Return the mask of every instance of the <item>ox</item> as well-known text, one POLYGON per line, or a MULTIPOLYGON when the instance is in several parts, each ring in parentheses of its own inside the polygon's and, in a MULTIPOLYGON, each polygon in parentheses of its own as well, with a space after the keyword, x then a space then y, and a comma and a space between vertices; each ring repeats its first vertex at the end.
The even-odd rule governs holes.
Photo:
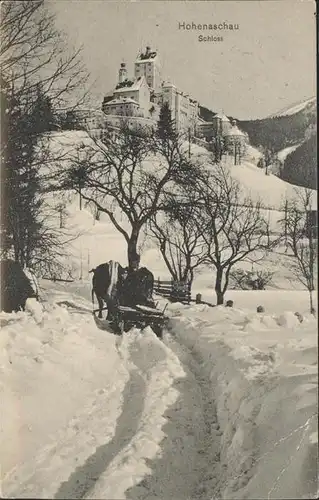
POLYGON ((107 319, 112 320, 114 317, 115 310, 118 303, 118 293, 126 275, 126 270, 118 262, 110 260, 110 262, 101 264, 88 272, 93 272, 92 285, 92 301, 94 305, 94 294, 95 294, 98 302, 99 308, 98 318, 102 318, 102 311, 104 302, 106 303, 108 311, 107 319))
POLYGON ((99 306, 98 318, 102 318, 103 303, 105 302, 108 310, 107 319, 111 321, 116 319, 116 309, 118 305, 128 306, 145 305, 151 307, 156 307, 152 298, 154 282, 154 276, 146 267, 138 268, 139 262, 139 257, 132 264, 130 269, 122 267, 118 262, 112 261, 100 265, 90 271, 93 272, 92 287, 92 301, 94 305, 94 294, 96 295, 99 306))
POLYGON ((9 313, 14 311, 25 310, 26 300, 29 298, 38 298, 37 294, 32 287, 30 281, 24 272, 22 267, 18 262, 8 259, 0 261, 1 275, 1 305, 0 309, 9 313))
POLYGON ((128 306, 144 305, 151 307, 156 307, 152 297, 154 284, 154 276, 147 268, 143 267, 136 270, 130 270, 119 292, 119 301, 121 305, 128 306))

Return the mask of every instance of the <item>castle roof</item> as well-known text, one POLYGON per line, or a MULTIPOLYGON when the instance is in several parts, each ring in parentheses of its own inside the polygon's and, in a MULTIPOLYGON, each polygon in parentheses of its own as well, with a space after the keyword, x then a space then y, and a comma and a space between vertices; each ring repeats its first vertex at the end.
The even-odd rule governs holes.
POLYGON ((237 126, 232 126, 228 132, 224 134, 227 136, 240 136, 245 137, 245 133, 240 130, 237 126))
POLYGON ((120 87, 115 89, 114 94, 116 93, 120 93, 128 91, 132 91, 139 90, 142 86, 143 84, 147 85, 146 81, 144 76, 141 76, 129 81, 128 79, 124 80, 125 81, 120 84, 117 85, 121 85, 120 87))
POLYGON ((132 98, 124 97, 117 97, 106 103, 105 102, 105 106, 113 105, 118 104, 129 104, 127 103, 139 105, 139 103, 133 99, 132 98))
POLYGON ((219 113, 218 113, 212 118, 217 118, 224 122, 230 122, 230 121, 225 114, 219 113))
POLYGON ((164 81, 162 84, 162 87, 165 88, 176 88, 176 86, 174 84, 167 80, 168 81, 164 81))

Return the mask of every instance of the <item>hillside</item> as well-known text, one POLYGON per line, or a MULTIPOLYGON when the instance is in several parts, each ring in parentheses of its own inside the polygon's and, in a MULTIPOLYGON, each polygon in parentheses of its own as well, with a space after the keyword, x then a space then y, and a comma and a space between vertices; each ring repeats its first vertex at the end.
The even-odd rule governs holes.
MULTIPOLYGON (((65 203, 65 229, 70 237, 78 235, 77 239, 70 241, 65 248, 65 262, 72 272, 74 278, 88 278, 90 269, 101 263, 115 258, 124 263, 126 262, 126 243, 123 236, 116 230, 106 215, 102 213, 99 220, 95 220, 92 208, 84 204, 83 210, 79 210, 78 194, 72 192, 48 194, 48 202, 53 206, 59 205, 60 201, 65 203)), ((278 210, 286 197, 291 199, 295 194, 295 187, 272 175, 266 176, 262 170, 256 167, 259 152, 249 147, 247 157, 240 166, 234 166, 230 158, 225 163, 234 177, 239 181, 243 188, 244 193, 250 196, 256 201, 260 199, 270 209, 267 213, 274 226, 282 214, 278 210)), ((142 264, 151 269, 155 276, 168 280, 170 276, 155 243, 142 235, 139 248, 142 258, 142 264)), ((73 149, 79 144, 90 141, 88 135, 82 131, 71 131, 59 134, 55 133, 51 134, 51 147, 57 152, 64 151, 63 160, 66 169, 73 149)), ((293 289, 299 287, 290 272, 285 259, 276 255, 271 255, 260 264, 265 269, 276 270, 275 288, 293 289)), ((212 287, 213 279, 213 270, 204 269, 195 277, 194 286, 194 293, 208 287, 211 291, 211 300, 215 295, 212 287)), ((192 145, 191 150, 194 160, 206 165, 209 158, 208 150, 196 145, 192 145)), ((58 213, 55 223, 59 223, 58 213)), ((51 165, 54 170, 56 165, 51 165)), ((250 268, 252 264, 246 264, 250 268)))
MULTIPOLYGON (((255 147, 261 146, 272 149, 279 153, 288 148, 295 148, 294 154, 289 155, 289 159, 285 159, 283 167, 279 173, 285 181, 289 183, 314 189, 316 188, 317 165, 316 147, 315 142, 317 117, 316 108, 316 98, 313 98, 300 102, 282 110, 271 116, 262 119, 254 120, 237 120, 239 128, 248 133, 250 144, 255 147)), ((202 119, 210 121, 215 114, 213 111, 201 106, 200 109, 200 115, 202 119)))
POLYGON ((309 106, 312 107, 313 103, 315 103, 317 98, 313 97, 306 100, 303 100, 284 108, 277 112, 270 115, 270 117, 279 116, 291 115, 296 113, 300 111, 309 106))
POLYGON ((285 159, 283 167, 281 171, 281 178, 293 184, 313 189, 317 189, 317 143, 316 136, 314 135, 307 139, 299 146, 296 149, 289 153, 285 159))
POLYGON ((275 151, 279 151, 285 148, 299 143, 304 140, 311 129, 315 133, 316 115, 316 102, 314 98, 305 102, 303 108, 300 103, 299 106, 293 107, 282 114, 277 115, 258 120, 239 120, 238 123, 241 129, 248 133, 252 145, 257 146, 261 145, 267 147, 271 146, 275 151))
MULTIPOLYGON (((271 147, 278 151, 290 146, 300 143, 304 138, 314 134, 316 130, 316 98, 312 98, 285 109, 273 115, 262 119, 248 120, 240 120, 232 116, 228 116, 229 120, 235 118, 238 124, 239 128, 248 133, 251 145, 256 147, 260 146, 271 147)), ((216 112, 200 105, 200 110, 199 117, 206 121, 211 121, 216 112)))

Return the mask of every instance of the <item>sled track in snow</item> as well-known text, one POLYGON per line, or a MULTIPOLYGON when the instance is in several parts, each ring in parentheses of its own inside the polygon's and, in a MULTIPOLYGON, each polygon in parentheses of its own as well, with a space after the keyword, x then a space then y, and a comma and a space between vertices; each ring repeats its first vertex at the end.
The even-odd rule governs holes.
MULTIPOLYGON (((174 332, 164 331, 162 342, 153 334, 147 336, 147 342, 143 341, 144 335, 136 332, 116 339, 118 352, 127 370, 128 380, 118 395, 122 400, 120 413, 115 422, 115 431, 112 438, 99 438, 98 445, 85 459, 66 474, 61 482, 57 479, 56 485, 49 486, 50 476, 49 470, 54 451, 60 456, 75 456, 85 445, 87 432, 93 419, 95 428, 102 419, 105 427, 108 417, 107 409, 108 393, 104 392, 106 406, 97 406, 93 395, 91 413, 79 414, 78 424, 81 430, 71 433, 72 421, 66 431, 67 440, 60 439, 58 445, 52 449, 43 449, 36 458, 36 472, 32 475, 26 474, 19 486, 13 486, 14 496, 22 498, 42 497, 41 491, 51 489, 53 499, 71 498, 75 499, 96 498, 96 488, 116 481, 114 474, 117 466, 122 469, 122 477, 133 475, 135 470, 125 469, 127 457, 134 454, 142 432, 150 432, 144 426, 154 409, 149 406, 153 388, 150 373, 155 373, 155 383, 161 384, 162 370, 167 371, 171 365, 171 372, 175 374, 162 393, 165 398, 168 391, 174 391, 175 397, 162 415, 160 396, 152 402, 158 407, 153 425, 154 432, 158 434, 157 454, 151 453, 149 458, 142 459, 148 471, 138 476, 143 478, 136 483, 136 479, 128 483, 123 498, 130 500, 180 499, 191 500, 208 500, 219 498, 219 485, 224 476, 219 464, 220 432, 213 403, 209 380, 205 378, 195 354, 175 339, 174 332), (48 475, 42 475, 40 470, 48 471, 48 475)), ((56 464, 56 477, 63 476, 63 460, 56 464)), ((94 444, 93 435, 90 440, 94 444)))
MULTIPOLYGON (((179 393, 178 400, 163 413, 166 421, 162 429, 165 435, 160 444, 161 456, 144 460, 151 471, 137 484, 127 489, 125 495, 128 500, 136 500, 178 498, 208 500, 218 498, 219 484, 222 479, 222 471, 219 464, 219 454, 220 432, 209 388, 209 383, 201 373, 200 366, 193 353, 177 341, 171 333, 164 332, 163 343, 171 350, 181 363, 186 376, 175 381, 174 387, 179 393)), ((90 493, 102 474, 130 443, 136 434, 143 413, 145 393, 147 389, 145 379, 138 373, 142 366, 139 359, 138 344, 132 343, 129 362, 137 367, 130 370, 130 378, 124 390, 122 412, 117 422, 115 434, 111 441, 98 447, 85 463, 75 469, 66 482, 61 484, 54 497, 55 499, 70 498, 93 498, 90 493)), ((143 359, 143 369, 148 369, 145 364, 152 362, 143 359)))
POLYGON ((145 383, 142 377, 135 371, 131 371, 130 378, 125 387, 123 394, 123 400, 122 413, 118 419, 114 436, 111 441, 97 448, 94 454, 89 457, 84 464, 79 467, 74 471, 66 482, 62 483, 54 497, 55 499, 78 498, 84 498, 111 462, 130 441, 135 435, 143 408, 145 392, 145 383), (134 397, 134 406, 130 403, 134 397))
MULTIPOLYGON (((151 480, 151 484, 155 481, 155 491, 161 498, 183 498, 205 500, 219 497, 219 487, 222 483, 223 471, 220 467, 220 440, 221 432, 217 420, 216 411, 212 398, 211 384, 202 372, 201 365, 195 354, 177 341, 172 333, 166 332, 163 340, 165 344, 175 355, 183 367, 186 377, 176 382, 180 395, 177 402, 167 411, 166 416, 170 422, 166 427, 167 435, 163 447, 163 456, 159 461, 155 461, 154 473, 151 480), (156 479, 158 474, 160 475, 165 471, 162 484, 159 488, 156 479), (170 469, 166 467, 167 459, 170 464, 170 469)), ((149 489, 152 494, 152 488, 149 489)), ((137 496, 136 500, 141 497, 137 496)))

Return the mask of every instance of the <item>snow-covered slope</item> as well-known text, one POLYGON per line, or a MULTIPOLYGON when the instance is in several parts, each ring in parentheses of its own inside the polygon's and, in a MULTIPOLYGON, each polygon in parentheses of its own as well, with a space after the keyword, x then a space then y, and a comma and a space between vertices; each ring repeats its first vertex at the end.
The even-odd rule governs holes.
MULTIPOLYGON (((87 278, 89 270, 101 263, 113 259, 126 264, 126 243, 123 236, 116 230, 105 214, 101 213, 99 222, 94 219, 92 208, 84 205, 83 210, 79 210, 78 194, 72 192, 62 193, 56 193, 48 196, 48 202, 55 205, 63 201, 66 205, 64 225, 70 236, 71 241, 65 247, 65 262, 73 271, 73 278, 87 278)), ((231 173, 241 184, 245 194, 251 196, 255 201, 261 200, 265 206, 272 208, 266 213, 274 225, 282 215, 278 210, 281 206, 285 198, 295 196, 295 187, 273 175, 266 176, 263 170, 256 167, 260 152, 249 146, 246 158, 244 158, 241 165, 233 165, 232 156, 224 161, 231 173)), ((66 133, 53 135, 55 152, 58 151, 61 156, 58 166, 68 167, 70 158, 76 145, 91 141, 85 132, 68 132, 66 133)), ((144 238, 143 233, 140 242, 140 252, 142 256, 142 264, 150 268, 156 278, 169 279, 170 275, 154 242, 144 238)), ((289 265, 277 257, 273 259, 270 255, 269 260, 265 259, 261 264, 269 270, 276 270, 275 285, 284 288, 294 288, 297 284, 289 273, 289 265)), ((191 145, 192 158, 204 166, 209 165, 209 154, 206 149, 196 145, 191 145)), ((212 270, 208 270, 196 275, 194 285, 194 292, 207 284, 211 285, 213 278, 212 270)), ((314 205, 316 202, 316 193, 314 193, 314 205)), ((59 223, 58 213, 55 223, 59 223)), ((213 290, 211 299, 214 299, 213 290)))
POLYGON ((305 109, 305 108, 314 109, 316 104, 316 97, 311 97, 311 98, 304 100, 300 101, 285 108, 277 112, 270 115, 270 117, 281 116, 286 116, 295 114, 305 109))
MULTIPOLYGON (((291 199, 296 196, 296 187, 289 183, 284 181, 273 175, 265 176, 265 172, 257 167, 257 163, 261 153, 249 145, 246 156, 242 161, 242 165, 233 166, 233 157, 229 156, 224 160, 224 164, 227 165, 231 173, 251 195, 255 200, 260 199, 266 206, 279 209, 285 198, 291 199)), ((52 163, 50 168, 61 168, 61 164, 67 168, 70 164, 70 160, 75 153, 75 150, 82 144, 88 145, 92 143, 86 132, 78 131, 69 131, 71 132, 53 133, 51 146, 55 155, 62 157, 57 161, 52 163)), ((210 153, 204 148, 192 143, 191 148, 192 159, 203 166, 207 166, 210 161, 210 153)), ((156 157, 149 162, 149 168, 155 171, 158 167, 156 157)), ((317 205, 316 192, 313 192, 313 202, 315 208, 317 205)), ((188 143, 185 143, 185 150, 188 150, 188 143)), ((286 154, 292 151, 287 149, 286 154)))
POLYGON ((285 148, 277 153, 277 156, 279 160, 283 163, 288 155, 292 152, 296 150, 300 145, 301 144, 296 144, 296 145, 285 148))

